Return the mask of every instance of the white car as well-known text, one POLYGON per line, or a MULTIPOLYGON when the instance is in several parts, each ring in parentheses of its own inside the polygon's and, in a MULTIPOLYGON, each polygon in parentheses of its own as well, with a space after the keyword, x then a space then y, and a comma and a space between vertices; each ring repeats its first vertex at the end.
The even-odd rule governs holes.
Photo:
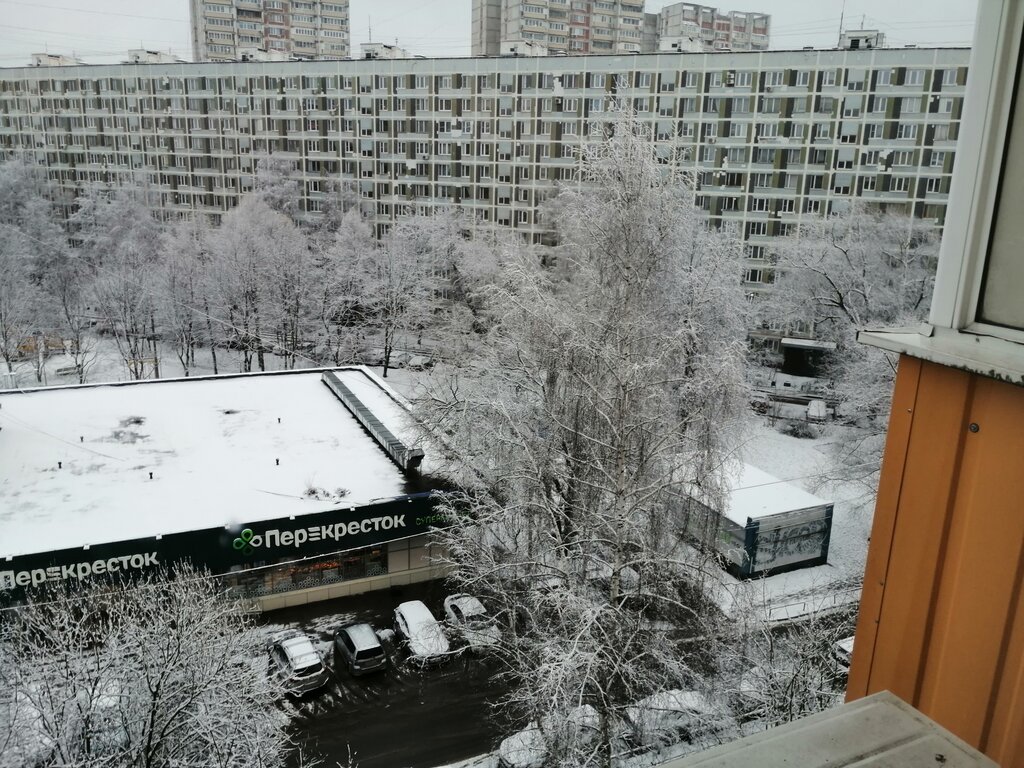
MULTIPOLYGON (((498 755, 500 768, 543 768, 548 755, 548 740, 555 727, 555 719, 549 716, 542 718, 543 728, 534 721, 530 722, 527 727, 503 740, 499 746, 498 755)), ((600 720, 597 711, 590 705, 582 705, 570 711, 564 720, 565 737, 584 748, 594 745, 599 738, 600 720)))
POLYGON ((627 737, 635 747, 643 749, 673 744, 682 741, 702 743, 715 734, 734 726, 732 718, 703 694, 697 691, 669 690, 653 694, 627 707, 624 714, 628 729, 627 737))
POLYGON ((478 598, 467 594, 461 593, 448 596, 444 601, 444 608, 448 621, 464 638, 470 650, 481 651, 492 647, 500 641, 501 633, 494 619, 487 611, 478 598))
POLYGON ((450 649, 448 640, 445 636, 441 626, 423 602, 418 600, 402 602, 395 610, 395 630, 398 637, 405 642, 413 659, 421 663, 426 663, 439 660, 446 656, 450 649))

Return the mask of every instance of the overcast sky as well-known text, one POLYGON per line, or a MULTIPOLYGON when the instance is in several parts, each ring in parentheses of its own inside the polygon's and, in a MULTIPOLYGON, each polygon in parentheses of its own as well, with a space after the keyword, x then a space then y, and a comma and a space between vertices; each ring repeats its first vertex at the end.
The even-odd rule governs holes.
MULTIPOLYGON (((89 62, 117 61, 127 49, 142 47, 170 50, 186 59, 191 55, 187 0, 0 0, 0 66, 25 66, 31 52, 74 53, 89 62)), ((772 14, 771 48, 831 47, 836 44, 842 17, 844 29, 877 28, 885 32, 889 45, 970 45, 977 0, 775 0, 761 0, 740 6, 718 5, 724 10, 760 11, 772 14)), ((415 54, 427 56, 469 56, 471 0, 350 0, 353 48, 369 40, 370 28, 375 42, 397 43, 415 54)), ((647 0, 646 10, 653 13, 674 0, 647 0)))

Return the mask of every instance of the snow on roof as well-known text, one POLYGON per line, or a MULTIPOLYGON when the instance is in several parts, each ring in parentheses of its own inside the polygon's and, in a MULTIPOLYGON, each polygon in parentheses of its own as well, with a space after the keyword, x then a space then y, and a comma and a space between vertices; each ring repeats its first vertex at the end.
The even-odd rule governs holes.
MULTIPOLYGON (((337 509, 339 499, 305 497, 308 487, 322 488, 331 496, 340 488, 347 491, 339 505, 354 506, 406 493, 406 478, 321 380, 322 370, 167 380, 129 384, 55 388, 0 393, 0 557, 33 553, 337 509)), ((354 390, 400 436, 409 434, 399 423, 402 407, 387 385, 363 367, 335 369, 344 382, 354 390)))
POLYGON ((751 465, 744 463, 738 476, 731 476, 730 485, 731 489, 724 513, 727 519, 741 526, 746 526, 748 519, 757 519, 785 512, 810 508, 831 503, 802 489, 790 481, 783 481, 751 465))
POLYGON ((825 351, 834 351, 837 347, 836 343, 832 342, 809 339, 793 338, 788 337, 782 339, 780 343, 782 347, 802 348, 825 351))
POLYGON ((366 623, 355 623, 344 628, 351 639, 357 651, 371 649, 375 649, 380 647, 380 642, 372 627, 366 623))

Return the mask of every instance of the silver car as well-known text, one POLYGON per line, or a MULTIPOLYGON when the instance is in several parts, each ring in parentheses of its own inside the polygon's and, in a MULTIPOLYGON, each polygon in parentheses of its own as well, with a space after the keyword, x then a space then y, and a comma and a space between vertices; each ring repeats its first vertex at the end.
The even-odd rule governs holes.
POLYGON ((297 696, 312 692, 326 685, 329 679, 328 672, 319 653, 308 636, 297 630, 288 630, 275 636, 271 644, 270 653, 271 668, 281 681, 288 693, 297 696))
POLYGON ((334 639, 335 659, 346 666, 352 675, 361 675, 387 668, 388 659, 377 635, 368 623, 352 623, 340 627, 336 632, 334 639))

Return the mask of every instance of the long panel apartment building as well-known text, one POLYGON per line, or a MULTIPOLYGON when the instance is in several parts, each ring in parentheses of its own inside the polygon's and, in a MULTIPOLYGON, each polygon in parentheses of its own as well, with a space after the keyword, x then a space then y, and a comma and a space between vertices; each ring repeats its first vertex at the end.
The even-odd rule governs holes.
POLYGON ((307 59, 344 59, 351 55, 351 47, 348 0, 190 0, 190 11, 193 57, 196 61, 233 61, 246 59, 255 52, 265 52, 282 56, 307 59))
POLYGON ((543 242, 549 233, 540 206, 561 185, 575 184, 580 148, 601 134, 592 128, 616 98, 629 104, 650 128, 653 147, 663 160, 693 170, 700 204, 714 220, 734 222, 744 232, 750 256, 744 280, 752 293, 772 281, 768 247, 776 237, 790 234, 803 218, 841 209, 856 199, 916 215, 927 225, 940 225, 944 219, 967 72, 969 49, 876 49, 872 50, 606 56, 126 65, 0 69, 0 152, 21 155, 43 167, 62 203, 70 207, 83 185, 92 182, 146 184, 153 206, 166 217, 228 211, 252 188, 258 159, 269 154, 292 165, 305 215, 315 219, 337 182, 352 185, 379 232, 398 216, 456 205, 473 213, 478 227, 515 229, 528 241, 543 242))

